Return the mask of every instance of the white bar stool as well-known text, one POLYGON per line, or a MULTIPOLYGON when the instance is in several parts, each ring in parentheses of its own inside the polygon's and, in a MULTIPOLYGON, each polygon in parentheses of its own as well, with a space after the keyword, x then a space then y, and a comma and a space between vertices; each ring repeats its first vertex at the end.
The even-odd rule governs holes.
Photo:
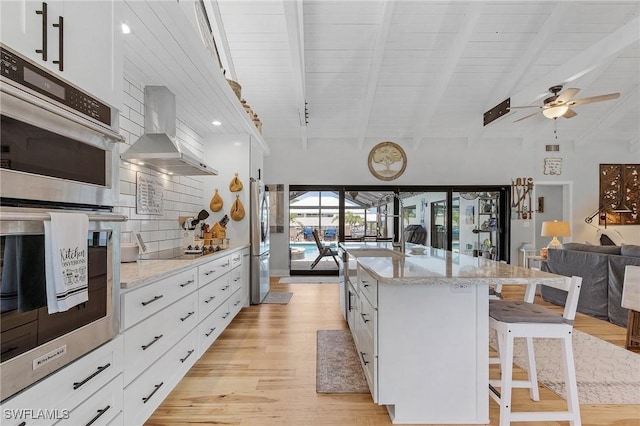
POLYGON ((535 295, 536 285, 528 285, 524 301, 504 300, 489 300, 489 328, 497 333, 499 361, 501 372, 501 380, 489 380, 490 395, 500 406, 500 426, 506 426, 512 422, 561 421, 569 421, 570 425, 577 426, 581 425, 575 368, 572 345, 572 330, 579 297, 582 278, 574 276, 563 280, 555 285, 545 284, 568 292, 563 315, 558 314, 554 311, 533 303, 535 295), (512 388, 529 388, 531 400, 538 401, 539 396, 533 342, 533 337, 561 339, 562 345, 563 362, 567 405, 567 411, 539 411, 513 412, 511 408, 512 388), (525 338, 527 350, 528 381, 514 381, 512 377, 513 372, 514 342, 515 337, 525 338))

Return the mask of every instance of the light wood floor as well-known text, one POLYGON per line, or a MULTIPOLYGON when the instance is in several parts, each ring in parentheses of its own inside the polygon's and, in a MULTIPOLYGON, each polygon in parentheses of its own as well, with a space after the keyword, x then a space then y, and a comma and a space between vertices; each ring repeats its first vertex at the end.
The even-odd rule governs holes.
MULTIPOLYGON (((340 329, 348 328, 339 311, 338 296, 338 284, 277 284, 278 278, 272 278, 271 291, 292 291, 294 295, 288 305, 261 305, 244 308, 207 352, 195 365, 148 421, 147 425, 212 424, 239 425, 339 425, 372 426, 391 424, 385 408, 374 404, 369 394, 317 394, 315 390, 316 360, 316 331, 322 329, 340 329)), ((640 425, 640 405, 581 405, 583 425, 640 425)), ((625 329, 596 319, 579 314, 575 328, 624 347, 625 329)), ((543 404, 547 407, 565 409, 564 401, 541 386, 541 399, 546 402, 530 402, 527 390, 515 390, 513 404, 514 410, 521 410, 533 404, 543 404)), ((498 405, 489 401, 491 425, 496 425, 499 417, 498 405)), ((520 287, 504 288, 505 298, 520 298, 520 287)), ((539 423, 549 425, 568 424, 560 422, 539 423)))

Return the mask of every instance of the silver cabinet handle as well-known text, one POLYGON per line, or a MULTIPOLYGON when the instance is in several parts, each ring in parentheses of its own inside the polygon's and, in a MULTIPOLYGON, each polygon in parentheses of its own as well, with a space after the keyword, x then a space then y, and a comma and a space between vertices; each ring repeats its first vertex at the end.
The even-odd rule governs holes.
POLYGON ((216 298, 214 297, 216 296, 210 296, 207 300, 203 301, 208 304, 209 303, 216 298))
POLYGON ((210 329, 208 333, 205 333, 205 336, 208 337, 216 330, 216 327, 215 327, 211 329, 210 329))
POLYGON ((360 352, 361 357, 364 364, 365 365, 366 365, 370 362, 368 361, 366 361, 365 357, 366 353, 364 352, 360 352))
POLYGON ((211 270, 209 271, 204 273, 204 275, 206 275, 207 276, 212 274, 216 272, 215 270, 211 270))
POLYGON ((221 317, 224 319, 226 319, 230 314, 230 312, 226 312, 228 313, 224 313, 226 314, 221 317))
POLYGON ((183 363, 189 358, 194 351, 194 349, 191 350, 190 349, 185 357, 180 359, 180 362, 183 363))
POLYGON ((363 313, 361 313, 361 316, 365 324, 366 323, 370 321, 371 320, 366 319, 367 314, 363 313))

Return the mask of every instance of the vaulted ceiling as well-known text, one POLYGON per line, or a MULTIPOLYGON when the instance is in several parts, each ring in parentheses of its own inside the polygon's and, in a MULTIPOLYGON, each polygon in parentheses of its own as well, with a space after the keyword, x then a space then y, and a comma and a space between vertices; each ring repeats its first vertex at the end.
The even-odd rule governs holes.
POLYGON ((573 140, 577 145, 606 142, 629 145, 632 152, 638 152, 640 126, 640 1, 455 1, 409 0, 366 1, 296 0, 204 0, 226 75, 242 84, 242 95, 262 120, 264 137, 268 144, 300 144, 305 149, 336 140, 362 148, 388 139, 413 148, 430 147, 446 148, 446 141, 465 141, 471 145, 501 138, 513 139, 515 143, 552 142, 556 125, 559 143, 573 140), (574 106, 575 118, 552 120, 538 114, 514 124, 516 120, 540 109, 516 109, 488 125, 483 127, 483 113, 510 97, 512 106, 541 105, 554 85, 581 89, 574 99, 619 92, 619 99, 574 106))

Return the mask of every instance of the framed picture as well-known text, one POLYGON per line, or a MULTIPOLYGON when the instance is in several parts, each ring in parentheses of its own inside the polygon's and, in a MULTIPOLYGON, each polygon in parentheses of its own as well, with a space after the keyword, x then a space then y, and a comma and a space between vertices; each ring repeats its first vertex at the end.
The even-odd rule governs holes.
POLYGON ((467 205, 465 211, 465 224, 470 225, 474 225, 475 221, 475 206, 471 205, 467 205))
POLYGON ((403 149, 397 144, 393 142, 387 141, 377 144, 370 152, 368 158, 368 166, 371 173, 377 178, 381 180, 388 181, 396 179, 405 171, 407 163, 407 158, 403 149))

